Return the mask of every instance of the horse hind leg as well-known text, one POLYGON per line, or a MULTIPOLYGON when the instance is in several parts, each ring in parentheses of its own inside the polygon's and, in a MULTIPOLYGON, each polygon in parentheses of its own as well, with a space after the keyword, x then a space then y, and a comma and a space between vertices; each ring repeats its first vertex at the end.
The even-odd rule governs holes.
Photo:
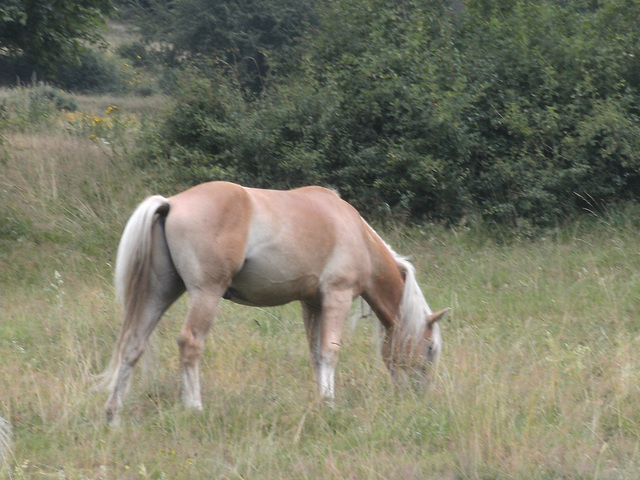
POLYGON ((203 409, 202 405, 199 372, 200 357, 203 350, 206 336, 216 314, 219 303, 225 288, 208 291, 200 291, 192 296, 190 309, 178 340, 182 370, 183 385, 182 394, 182 400, 185 406, 199 410, 203 409))
POLYGON ((129 330, 122 333, 115 355, 115 370, 111 386, 111 393, 105 405, 108 424, 117 423, 119 410, 128 391, 132 371, 144 351, 147 341, 163 314, 184 290, 179 285, 175 285, 175 289, 169 292, 154 291, 147 299, 144 306, 129 330))
MULTIPOLYGON (((134 312, 124 313, 132 317, 125 321, 109 367, 105 375, 105 383, 109 385, 110 395, 105 405, 107 420, 108 424, 116 424, 118 420, 118 414, 127 393, 133 368, 143 353, 148 339, 164 313, 185 290, 184 284, 177 273, 166 248, 163 237, 156 236, 148 284, 146 291, 139 292, 137 299, 138 305, 134 312)), ((154 233, 160 233, 157 228, 154 233)))

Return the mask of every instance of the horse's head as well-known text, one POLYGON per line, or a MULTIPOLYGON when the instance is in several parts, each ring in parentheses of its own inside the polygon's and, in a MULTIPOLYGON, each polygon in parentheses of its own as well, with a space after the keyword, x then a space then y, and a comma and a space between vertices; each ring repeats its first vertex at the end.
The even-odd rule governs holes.
POLYGON ((424 331, 421 338, 413 340, 409 339, 402 343, 396 343, 389 336, 382 349, 383 356, 390 370, 392 379, 397 386, 403 388, 407 386, 409 379, 415 387, 428 386, 432 377, 433 371, 437 365, 442 349, 442 338, 438 322, 448 314, 450 307, 438 312, 427 315, 424 331))
POLYGON ((429 386, 433 377, 434 370, 438 363, 442 349, 442 338, 438 322, 446 316, 450 310, 450 307, 427 316, 425 328, 422 339, 418 342, 418 348, 413 351, 413 361, 409 363, 407 373, 414 386, 420 389, 429 386))
POLYGON ((426 324, 421 345, 421 352, 418 353, 424 356, 425 367, 434 368, 438 363, 442 348, 442 339, 438 322, 446 316, 451 309, 447 308, 438 312, 428 315, 426 320, 426 324))

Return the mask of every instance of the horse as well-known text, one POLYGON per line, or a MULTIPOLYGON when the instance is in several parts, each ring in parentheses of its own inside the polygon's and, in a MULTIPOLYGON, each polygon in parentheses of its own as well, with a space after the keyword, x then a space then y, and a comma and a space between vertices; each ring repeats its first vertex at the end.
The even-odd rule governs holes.
POLYGON ((397 383, 402 383, 401 372, 412 371, 412 377, 426 384, 440 356, 442 340, 438 322, 449 309, 433 314, 418 285, 414 268, 407 260, 394 252, 352 206, 331 190, 316 185, 287 191, 250 188, 227 182, 209 182, 194 187, 168 198, 155 194, 139 204, 125 226, 118 248, 114 276, 116 296, 122 306, 123 324, 103 379, 110 392, 105 408, 108 424, 117 423, 133 367, 143 353, 147 340, 166 310, 186 291, 190 300, 188 312, 178 339, 182 376, 182 401, 187 407, 202 410, 199 374, 199 361, 207 334, 222 299, 249 306, 267 307, 300 301, 319 397, 330 402, 334 397, 334 376, 344 323, 354 299, 360 296, 372 308, 383 328, 383 360, 397 383))

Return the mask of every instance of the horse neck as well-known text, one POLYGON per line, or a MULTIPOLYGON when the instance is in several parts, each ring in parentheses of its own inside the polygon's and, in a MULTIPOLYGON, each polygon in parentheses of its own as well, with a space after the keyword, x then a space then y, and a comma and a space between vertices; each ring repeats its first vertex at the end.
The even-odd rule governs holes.
POLYGON ((390 248, 369 225, 365 223, 370 235, 368 235, 368 246, 371 262, 371 274, 370 281, 362 296, 370 306, 385 328, 389 329, 395 326, 399 316, 399 312, 404 290, 404 280, 400 269, 396 261, 394 252, 390 248))
POLYGON ((418 285, 413 266, 395 252, 367 225, 372 233, 369 248, 372 266, 372 274, 369 288, 364 292, 363 296, 386 329, 397 330, 401 338, 419 338, 424 330, 427 316, 431 311, 418 285))

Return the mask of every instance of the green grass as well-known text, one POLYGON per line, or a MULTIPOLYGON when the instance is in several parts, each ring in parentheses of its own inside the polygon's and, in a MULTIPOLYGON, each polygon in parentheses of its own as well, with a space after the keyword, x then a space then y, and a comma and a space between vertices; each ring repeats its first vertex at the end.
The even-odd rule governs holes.
MULTIPOLYGON (((133 205, 150 193, 121 152, 108 150, 88 138, 68 132, 63 114, 32 131, 6 129, 0 190, 0 414, 13 424, 13 444, 0 478, 137 479, 149 478, 454 479, 623 479, 640 477, 640 265, 639 209, 634 207, 572 222, 539 239, 500 239, 498 235, 472 229, 447 230, 436 226, 385 229, 381 233, 401 253, 411 255, 427 300, 434 309, 454 307, 449 319, 442 324, 445 347, 436 383, 426 395, 395 391, 377 354, 373 319, 360 321, 352 333, 348 328, 338 367, 335 409, 318 404, 298 305, 259 310, 225 303, 209 337, 202 364, 203 413, 186 412, 180 404, 180 376, 176 339, 188 305, 184 298, 169 311, 155 333, 155 347, 137 369, 120 428, 107 429, 102 408, 107 394, 93 389, 96 374, 106 367, 120 324, 111 286, 111 267, 120 233, 133 205)), ((154 109, 133 101, 120 103, 123 114, 151 115, 154 109)), ((112 99, 84 97, 78 101, 88 112, 93 104, 100 113, 112 99)))

